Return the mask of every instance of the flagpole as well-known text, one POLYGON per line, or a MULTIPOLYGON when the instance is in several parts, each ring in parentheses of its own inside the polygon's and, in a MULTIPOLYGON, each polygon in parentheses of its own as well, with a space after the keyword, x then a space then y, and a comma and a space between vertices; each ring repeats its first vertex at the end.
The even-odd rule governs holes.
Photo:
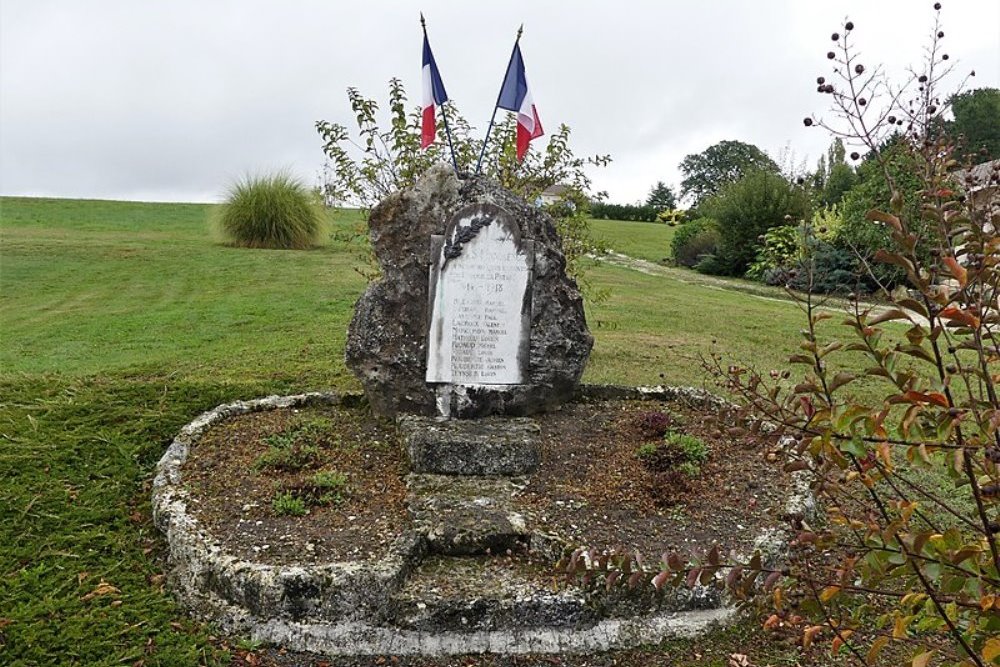
MULTIPOLYGON (((453 144, 447 117, 446 106, 445 108, 446 101, 440 105, 449 146, 454 170, 457 178, 459 173, 453 144)), ((427 34, 424 16, 420 11, 420 20, 425 40, 427 40, 427 34)), ((432 98, 433 96, 433 82, 432 84, 432 98)))
POLYGON ((503 91, 504 84, 506 81, 506 74, 510 69, 519 41, 523 31, 523 23, 518 30, 514 46, 512 50, 507 69, 505 71, 505 77, 502 83, 488 128, 479 159, 476 166, 475 174, 479 175, 481 164, 483 160, 493 125, 494 127, 495 117, 503 91))

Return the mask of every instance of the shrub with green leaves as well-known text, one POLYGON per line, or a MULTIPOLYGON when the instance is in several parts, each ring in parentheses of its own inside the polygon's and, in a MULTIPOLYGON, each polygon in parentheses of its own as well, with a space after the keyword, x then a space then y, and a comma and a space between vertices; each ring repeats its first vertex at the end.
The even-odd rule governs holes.
POLYGON ((691 268, 697 265, 702 258, 715 253, 720 240, 720 236, 717 222, 708 218, 701 218, 685 223, 679 226, 671 241, 672 256, 677 265, 691 268))
POLYGON ((276 495, 272 501, 272 509, 277 516, 303 516, 308 513, 308 509, 304 500, 288 492, 284 492, 276 495))
MULTIPOLYGON (((411 186, 432 165, 449 159, 447 142, 439 141, 421 149, 422 106, 411 106, 401 79, 394 78, 389 81, 389 123, 380 124, 378 102, 352 87, 347 92, 356 127, 356 136, 344 125, 321 120, 315 123, 328 161, 324 171, 323 196, 338 205, 357 206, 366 212, 391 193, 411 186)), ((589 230, 587 214, 592 189, 588 167, 607 165, 612 160, 608 155, 576 156, 570 144, 571 129, 565 123, 553 129, 546 144, 530 147, 522 162, 517 160, 514 142, 510 140, 516 131, 516 116, 506 115, 495 124, 481 164, 481 172, 530 202, 534 202, 545 189, 556 184, 569 186, 564 198, 572 201, 574 206, 553 210, 567 264, 567 272, 576 279, 585 295, 596 300, 603 296, 602 291, 592 286, 586 276, 585 255, 599 249, 589 230)), ((445 103, 459 172, 474 173, 483 147, 482 140, 451 100, 445 103)), ((377 268, 370 266, 360 272, 370 279, 377 277, 377 268)))
POLYGON ((805 255, 804 248, 804 236, 805 230, 799 225, 783 225, 769 230, 764 234, 762 243, 758 249, 756 259, 746 273, 746 277, 755 280, 766 282, 770 284, 783 284, 767 279, 781 270, 788 271, 796 267, 805 255))
POLYGON ((719 226, 720 242, 715 256, 717 272, 723 275, 742 276, 753 262, 760 237, 772 228, 805 219, 809 212, 809 199, 805 190, 801 187, 790 184, 784 176, 764 171, 756 171, 727 186, 700 206, 701 213, 716 220, 719 226))
POLYGON ((300 181, 283 172, 267 176, 247 176, 230 187, 226 200, 217 216, 217 226, 229 244, 243 247, 281 249, 307 249, 318 244, 326 228, 324 212, 316 196, 300 181))

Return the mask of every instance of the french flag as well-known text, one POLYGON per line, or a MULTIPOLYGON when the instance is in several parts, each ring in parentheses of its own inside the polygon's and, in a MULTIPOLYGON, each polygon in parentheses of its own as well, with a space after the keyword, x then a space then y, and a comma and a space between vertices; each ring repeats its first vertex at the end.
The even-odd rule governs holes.
POLYGON ((425 149, 434 142, 436 135, 436 106, 440 106, 447 101, 448 97, 437 67, 426 33, 424 35, 422 65, 423 97, 421 148, 425 149))
POLYGON ((525 70, 519 44, 515 45, 502 87, 497 107, 517 112, 517 160, 521 162, 528 149, 530 141, 544 134, 525 75, 525 70))

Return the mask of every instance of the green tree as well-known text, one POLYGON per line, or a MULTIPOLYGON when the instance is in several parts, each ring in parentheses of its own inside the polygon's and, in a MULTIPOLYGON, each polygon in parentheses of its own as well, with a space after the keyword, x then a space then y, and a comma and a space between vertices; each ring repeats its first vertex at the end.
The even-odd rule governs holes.
POLYGON ((705 201, 699 209, 705 215, 717 221, 720 229, 720 242, 714 262, 708 265, 713 273, 737 276, 743 275, 755 258, 760 237, 771 228, 786 224, 788 220, 799 220, 805 218, 809 211, 808 196, 803 188, 790 184, 782 175, 765 171, 752 171, 740 180, 726 186, 716 195, 705 201))
POLYGON ((858 168, 857 185, 847 192, 842 202, 843 224, 835 238, 835 245, 852 251, 857 257, 861 268, 871 272, 874 279, 885 288, 892 288, 906 278, 901 267, 872 261, 878 251, 890 248, 892 244, 890 231, 886 226, 873 223, 866 215, 874 208, 883 207, 895 193, 899 193, 901 209, 914 227, 914 232, 922 236, 926 228, 920 217, 920 191, 922 186, 917 159, 910 144, 901 136, 896 136, 887 143, 869 154, 858 168))
POLYGON ((970 154, 974 156, 972 162, 977 163, 1000 158, 1000 88, 980 88, 955 95, 949 98, 954 118, 949 129, 952 136, 964 135, 964 146, 959 148, 959 157, 970 154), (985 149, 985 155, 980 154, 981 149, 985 149))
POLYGON ((681 183, 681 198, 692 197, 694 202, 692 208, 696 207, 708 197, 718 193, 725 186, 738 181, 749 173, 758 170, 776 174, 780 172, 778 165, 760 149, 754 145, 732 140, 724 140, 699 153, 687 155, 678 166, 685 177, 681 183))
POLYGON ((669 210, 674 209, 676 205, 676 198, 671 188, 661 181, 658 181, 656 185, 651 189, 646 201, 646 205, 652 207, 658 211, 669 210))
POLYGON ((820 201, 821 205, 830 206, 839 204, 845 195, 857 182, 857 177, 853 169, 846 161, 846 150, 842 141, 838 136, 831 144, 826 157, 826 171, 820 201))

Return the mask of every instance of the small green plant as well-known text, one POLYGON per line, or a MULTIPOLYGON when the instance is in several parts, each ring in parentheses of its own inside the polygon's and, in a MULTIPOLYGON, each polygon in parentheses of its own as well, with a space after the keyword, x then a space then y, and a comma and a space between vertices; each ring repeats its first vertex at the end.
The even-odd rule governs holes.
POLYGON ((247 177, 231 186, 227 198, 218 215, 218 227, 229 243, 240 247, 283 249, 305 249, 315 246, 323 235, 325 224, 325 214, 308 188, 301 182, 285 173, 278 173, 270 176, 247 177))
POLYGON ((696 465, 704 463, 708 459, 709 451, 707 444, 697 437, 686 434, 675 432, 668 432, 664 438, 666 446, 677 449, 682 455, 683 463, 692 463, 696 465))
POLYGON ((264 440, 269 449, 255 461, 255 469, 267 468, 289 472, 297 472, 317 463, 320 451, 317 440, 330 432, 332 421, 321 417, 298 419, 290 428, 267 436, 264 440))
POLYGON ((276 515, 281 516, 303 516, 307 514, 308 510, 305 501, 289 492, 283 492, 276 495, 272 501, 272 508, 276 515))
POLYGON ((248 638, 239 638, 236 643, 236 648, 243 651, 252 652, 256 651, 264 646, 264 642, 248 638))
POLYGON ((646 443, 637 448, 636 455, 641 459, 646 459, 655 455, 659 446, 655 443, 646 443))
POLYGON ((325 505, 336 503, 342 501, 347 489, 347 477, 342 473, 335 471, 318 471, 309 479, 309 484, 314 491, 314 495, 318 504, 325 505))
POLYGON ((276 439, 274 443, 270 443, 269 449, 254 462, 257 469, 266 468, 288 472, 296 472, 315 464, 319 454, 319 448, 314 444, 293 439, 289 441, 285 439, 276 439))
POLYGON ((700 474, 702 465, 707 461, 709 454, 709 449, 707 444, 697 437, 673 431, 667 431, 661 441, 642 444, 636 451, 637 456, 647 468, 659 472, 678 472, 687 477, 695 477, 700 474))

